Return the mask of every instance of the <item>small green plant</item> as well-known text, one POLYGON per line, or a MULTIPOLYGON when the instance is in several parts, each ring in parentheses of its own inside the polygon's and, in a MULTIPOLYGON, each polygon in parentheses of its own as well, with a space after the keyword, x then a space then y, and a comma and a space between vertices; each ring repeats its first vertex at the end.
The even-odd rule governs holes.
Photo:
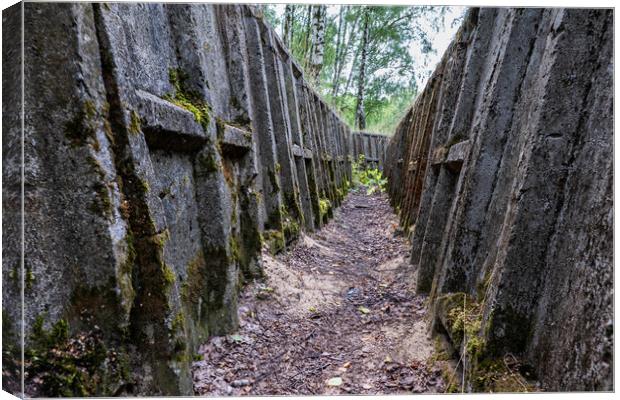
POLYGON ((319 201, 319 205, 320 217, 323 222, 326 222, 332 206, 330 200, 326 198, 320 198, 319 201))
POLYGON ((101 388, 106 375, 111 377, 114 371, 119 372, 121 367, 117 364, 116 353, 109 353, 103 342, 102 332, 98 330, 83 332, 70 337, 68 323, 64 320, 60 320, 51 326, 49 330, 43 329, 43 316, 38 316, 33 324, 31 336, 31 343, 25 354, 25 370, 28 377, 34 382, 38 382, 44 394, 51 397, 69 397, 76 396, 83 397, 96 395, 101 388))
POLYGON ((384 193, 387 182, 387 179, 383 176, 381 171, 375 168, 364 168, 365 160, 364 155, 360 155, 357 161, 353 162, 352 169, 353 186, 359 188, 365 188, 367 195, 371 195, 377 192, 384 193))

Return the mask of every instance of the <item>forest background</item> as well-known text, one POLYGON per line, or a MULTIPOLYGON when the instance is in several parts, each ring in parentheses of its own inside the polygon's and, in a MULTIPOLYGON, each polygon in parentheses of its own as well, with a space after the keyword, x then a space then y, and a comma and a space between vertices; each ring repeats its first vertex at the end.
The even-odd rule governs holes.
POLYGON ((350 126, 358 130, 391 135, 419 92, 424 86, 455 34, 465 13, 466 7, 428 6, 367 6, 345 5, 271 4, 261 6, 265 17, 276 29, 298 63, 303 68, 307 79, 331 106, 335 108, 350 126))

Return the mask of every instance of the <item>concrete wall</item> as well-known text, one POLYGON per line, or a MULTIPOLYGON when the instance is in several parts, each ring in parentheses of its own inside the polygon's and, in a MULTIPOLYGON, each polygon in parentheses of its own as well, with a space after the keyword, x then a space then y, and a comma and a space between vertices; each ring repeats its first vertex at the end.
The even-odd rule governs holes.
POLYGON ((412 239, 412 267, 417 273, 417 291, 431 294, 430 306, 437 331, 445 329, 466 359, 467 372, 474 372, 483 359, 497 359, 510 352, 528 365, 545 390, 612 390, 613 298, 613 170, 612 166, 613 110, 613 14, 612 10, 558 9, 481 9, 470 9, 462 27, 425 88, 401 122, 387 150, 386 168, 391 199, 412 239), (454 332, 449 311, 466 300, 480 317, 474 330, 478 340, 476 348, 467 347, 461 332, 454 332))
MULTIPOLYGON (((303 230, 318 229, 332 213, 319 205, 339 206, 351 180, 351 131, 335 112, 308 86, 301 71, 263 17, 250 7, 232 5, 25 3, 23 11, 25 37, 21 38, 21 4, 3 13, 5 31, 14 39, 4 41, 3 184, 3 299, 4 343, 19 358, 20 331, 25 329, 27 370, 49 355, 35 346, 67 327, 69 337, 83 336, 103 345, 103 361, 87 364, 82 395, 146 394, 192 395, 191 362, 198 345, 209 335, 230 332, 237 328, 236 296, 243 281, 261 275, 261 245, 279 251, 303 230), (24 253, 21 249, 21 167, 24 173, 24 253), (21 40, 24 46, 24 98, 20 90, 21 40), (22 99, 25 113, 22 148, 21 111, 22 99)), ((8 361, 2 387, 20 393, 19 369, 9 371, 8 361)), ((76 364, 73 359, 55 359, 42 362, 76 364)))
POLYGON ((359 160, 362 155, 364 156, 364 166, 370 168, 376 168, 382 171, 384 166, 387 147, 390 138, 382 134, 363 132, 352 132, 352 155, 355 160, 359 160))

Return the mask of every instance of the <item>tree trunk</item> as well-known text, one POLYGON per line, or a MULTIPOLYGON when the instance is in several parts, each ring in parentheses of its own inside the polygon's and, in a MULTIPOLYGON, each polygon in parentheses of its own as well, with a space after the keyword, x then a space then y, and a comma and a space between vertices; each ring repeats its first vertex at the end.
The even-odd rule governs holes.
MULTIPOLYGON (((343 45, 339 58, 341 60, 338 65, 337 78, 333 90, 333 95, 334 97, 338 96, 340 87, 340 76, 348 58, 351 47, 355 40, 355 36, 357 31, 357 27, 359 20, 359 14, 357 14, 355 19, 351 27, 350 34, 345 44, 344 41, 348 26, 345 20, 345 27, 344 32, 342 37, 343 45)), ((358 56, 359 48, 355 53, 352 64, 351 70, 343 93, 346 94, 350 85, 351 80, 353 72, 358 56)))
POLYGON ((339 12, 338 27, 336 43, 334 67, 332 81, 332 98, 334 98, 336 94, 337 90, 337 83, 339 79, 339 67, 342 63, 341 56, 342 49, 344 44, 344 36, 346 33, 346 22, 344 22, 344 35, 343 33, 343 11, 346 6, 341 5, 339 12))
POLYGON ((307 5, 307 11, 305 21, 304 37, 303 50, 302 60, 304 69, 307 69, 308 65, 308 55, 310 50, 311 44, 311 31, 312 9, 312 5, 307 5))
POLYGON ((323 64, 325 32, 326 5, 319 5, 314 9, 312 31, 313 31, 312 40, 312 50, 310 59, 309 74, 310 80, 317 84, 323 64))
POLYGON ((363 18, 363 33, 361 47, 361 57, 358 78, 358 87, 356 111, 356 126, 361 130, 365 129, 366 125, 366 117, 364 107, 366 63, 368 40, 369 30, 369 15, 368 8, 365 8, 363 18))
POLYGON ((294 9, 295 5, 287 4, 285 10, 285 15, 283 31, 283 37, 284 43, 290 50, 292 42, 293 25, 294 9))

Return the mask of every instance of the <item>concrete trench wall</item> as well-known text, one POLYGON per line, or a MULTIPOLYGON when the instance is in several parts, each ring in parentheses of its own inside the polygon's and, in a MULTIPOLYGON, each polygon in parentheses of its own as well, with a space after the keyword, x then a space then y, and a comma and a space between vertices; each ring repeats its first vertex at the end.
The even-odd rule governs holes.
MULTIPOLYGON (((371 150, 352 149, 354 137, 345 123, 307 84, 301 71, 263 17, 249 6, 228 5, 25 3, 23 11, 25 37, 20 38, 21 4, 3 12, 5 32, 4 54, 3 219, 3 318, 5 344, 19 351, 23 300, 26 355, 39 335, 67 322, 69 335, 96 333, 114 359, 107 358, 102 380, 88 394, 192 394, 190 366, 197 347, 209 335, 231 332, 237 327, 236 295, 242 282, 261 275, 261 244, 278 252, 303 229, 310 231, 322 226, 346 194, 351 180, 351 158, 361 152, 378 161, 376 139, 371 150), (21 119, 21 39, 24 44, 24 120, 21 119), (21 205, 24 209, 24 269, 21 268, 21 205), (24 169, 24 204, 20 200, 22 164, 24 169)), ((3 387, 18 393, 19 370, 11 383, 3 378, 3 387)))
POLYGON ((361 156, 363 156, 363 166, 367 168, 376 168, 382 171, 385 163, 386 152, 389 140, 389 137, 381 134, 364 132, 353 132, 352 137, 352 155, 354 160, 359 161, 361 156))
MULTIPOLYGON (((400 124, 387 149, 385 168, 392 202, 412 240, 412 268, 417 272, 417 291, 430 294, 430 307, 436 330, 451 330, 446 306, 456 299, 474 304, 482 317, 477 334, 482 340, 484 356, 492 358, 511 353, 530 366, 545 390, 612 390, 613 300, 613 170, 612 166, 613 108, 613 11, 577 9, 504 9, 483 8, 469 10, 463 25, 427 85, 400 124)), ((462 354, 468 351, 458 339, 453 337, 462 354)))

